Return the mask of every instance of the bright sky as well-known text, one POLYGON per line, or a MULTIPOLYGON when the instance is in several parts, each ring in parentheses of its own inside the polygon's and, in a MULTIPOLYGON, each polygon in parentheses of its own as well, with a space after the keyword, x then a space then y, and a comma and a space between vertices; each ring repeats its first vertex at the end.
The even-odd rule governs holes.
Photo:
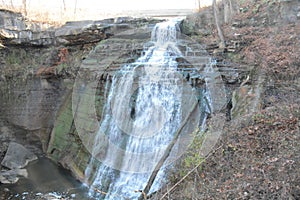
POLYGON ((185 0, 183 1, 179 0, 176 4, 176 0, 124 0, 105 0, 99 1, 93 0, 89 0, 90 4, 90 5, 86 4, 87 1, 78 0, 78 6, 81 7, 90 7, 91 4, 92 5, 96 5, 100 9, 106 9, 115 10, 113 9, 119 10, 123 10, 152 9, 159 9, 157 8, 166 9, 176 9, 180 8, 184 9, 189 8, 193 8, 195 7, 194 2, 194 0, 185 0))
MULTIPOLYGON (((29 15, 37 11, 40 13, 46 13, 49 18, 55 18, 59 19, 63 17, 69 17, 69 19, 87 19, 92 16, 98 18, 102 15, 101 17, 109 17, 115 13, 119 13, 119 15, 121 11, 132 11, 168 9, 191 9, 196 10, 198 7, 198 0, 27 0, 27 10, 29 15), (66 12, 63 10, 64 6, 63 1, 66 5, 66 12), (76 17, 74 13, 75 8, 76 4, 76 17)), ((22 0, 1 0, 0 4, 3 3, 9 6, 13 1, 13 6, 17 7, 22 5, 22 0)), ((211 0, 200 0, 202 6, 206 6, 210 4, 211 0)))
MULTIPOLYGON (((135 10, 140 9, 138 10, 166 9, 194 9, 198 7, 197 3, 198 0, 65 0, 67 7, 74 6, 76 1, 77 1, 77 8, 84 8, 104 10, 104 9, 115 10, 135 10)), ((36 5, 40 6, 44 5, 46 9, 52 7, 61 7, 63 4, 63 0, 26 0, 29 7, 36 5)), ((212 0, 200 0, 202 5, 207 5, 212 0)), ((20 5, 23 0, 13 0, 14 5, 20 5)), ((1 2, 10 3, 10 0, 5 0, 1 2)))

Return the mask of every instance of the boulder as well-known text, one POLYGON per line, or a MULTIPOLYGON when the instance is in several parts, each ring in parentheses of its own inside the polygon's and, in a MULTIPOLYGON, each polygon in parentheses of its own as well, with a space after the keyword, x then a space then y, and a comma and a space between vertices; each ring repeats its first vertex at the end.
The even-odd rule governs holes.
POLYGON ((19 179, 19 176, 22 176, 27 178, 28 176, 27 170, 25 169, 15 169, 11 170, 2 172, 0 172, 0 183, 7 184, 12 184, 16 183, 19 179))
POLYGON ((37 156, 20 144, 13 142, 12 141, 9 145, 8 149, 3 160, 2 159, 1 165, 10 169, 19 169, 25 167, 29 162, 37 159, 37 156))

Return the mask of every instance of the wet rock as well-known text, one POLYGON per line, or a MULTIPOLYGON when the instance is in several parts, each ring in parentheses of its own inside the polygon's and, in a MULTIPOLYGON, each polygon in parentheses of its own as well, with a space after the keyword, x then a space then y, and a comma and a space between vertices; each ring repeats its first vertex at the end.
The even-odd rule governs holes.
POLYGON ((63 196, 54 192, 55 193, 50 193, 43 196, 43 198, 47 199, 48 200, 56 200, 63 199, 63 196))
POLYGON ((18 177, 14 176, 6 177, 1 174, 0 175, 0 182, 4 184, 12 184, 16 183, 19 179, 18 177))
POLYGON ((197 33, 194 29, 194 28, 193 24, 189 23, 189 21, 187 20, 183 20, 180 24, 180 28, 182 33, 189 36, 197 34, 197 33))
POLYGON ((20 176, 26 177, 27 179, 28 175, 27 170, 25 169, 14 169, 12 170, 0 172, 0 182, 4 184, 12 184, 16 183, 19 179, 20 176))
MULTIPOLYGON (((10 129, 7 126, 3 125, 0 121, 0 145, 1 143, 0 148, 0 161, 2 160, 8 147, 8 143, 10 142, 7 142, 12 140, 12 138, 13 134, 10 129)), ((0 168, 1 170, 1 165, 0 168)))
POLYGON ((1 165, 10 169, 19 169, 24 167, 30 162, 37 159, 37 156, 31 152, 23 146, 17 143, 13 142, 12 141, 9 145, 8 149, 3 160, 2 159, 1 165))

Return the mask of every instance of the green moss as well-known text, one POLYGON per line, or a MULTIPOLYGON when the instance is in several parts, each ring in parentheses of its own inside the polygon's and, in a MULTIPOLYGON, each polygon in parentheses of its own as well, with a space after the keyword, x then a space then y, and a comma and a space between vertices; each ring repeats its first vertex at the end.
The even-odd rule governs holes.
POLYGON ((16 56, 14 52, 13 54, 11 54, 8 56, 7 56, 6 60, 7 64, 11 65, 16 64, 21 64, 21 59, 17 56, 16 56))
POLYGON ((190 36, 195 34, 194 26, 190 23, 188 21, 184 20, 181 24, 181 32, 186 35, 190 36))
POLYGON ((69 141, 68 134, 69 136, 70 132, 73 123, 73 119, 71 103, 71 95, 69 95, 67 99, 67 101, 63 106, 57 117, 55 126, 54 127, 52 135, 53 139, 53 147, 51 148, 63 149, 63 147, 67 145, 69 141))
POLYGON ((225 55, 229 58, 227 59, 229 59, 234 63, 241 63, 242 59, 240 54, 239 53, 229 52, 225 55))
POLYGON ((72 110, 72 97, 71 92, 67 97, 65 102, 62 106, 57 116, 56 122, 53 129, 50 142, 48 148, 47 153, 54 161, 62 163, 66 167, 72 170, 72 171, 77 177, 81 179, 84 173, 86 167, 90 158, 90 155, 83 145, 81 140, 77 132, 74 122, 72 110))
POLYGON ((193 132, 193 140, 189 147, 187 151, 182 157, 176 167, 176 171, 172 172, 169 178, 171 182, 176 182, 179 178, 184 176, 194 168, 203 162, 204 158, 201 156, 200 152, 203 141, 205 137, 203 132, 198 129, 197 130, 193 132))
POLYGON ((68 67, 69 66, 65 63, 63 63, 56 66, 56 74, 61 74, 64 72, 62 71, 66 71, 68 67))
POLYGON ((260 4, 256 4, 252 10, 253 15, 254 14, 258 13, 261 7, 261 5, 260 4))

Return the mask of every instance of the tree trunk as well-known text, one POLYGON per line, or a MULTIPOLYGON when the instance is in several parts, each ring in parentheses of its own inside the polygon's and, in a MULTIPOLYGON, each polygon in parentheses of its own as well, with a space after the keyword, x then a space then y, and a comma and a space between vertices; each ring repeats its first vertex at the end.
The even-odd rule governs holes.
POLYGON ((231 19, 234 13, 233 4, 232 5, 232 0, 228 0, 229 2, 229 6, 231 15, 231 19))
POLYGON ((229 4, 227 0, 225 0, 223 1, 224 7, 224 22, 227 23, 230 21, 230 11, 229 4))
POLYGON ((13 2, 14 1, 10 0, 10 5, 12 10, 14 8, 13 3, 13 2))
POLYGON ((225 0, 224 3, 224 19, 225 23, 227 23, 231 22, 232 18, 234 14, 233 3, 232 5, 232 0, 225 0))
POLYGON ((75 0, 74 14, 74 18, 76 19, 76 15, 77 7, 77 0, 75 0))
POLYGON ((231 16, 230 17, 230 22, 231 22, 233 17, 235 13, 235 10, 233 6, 232 0, 228 0, 229 2, 229 7, 231 16))
POLYGON ((219 12, 218 13, 218 8, 216 2, 216 0, 213 0, 213 9, 215 21, 219 37, 221 41, 220 40, 221 45, 220 46, 221 48, 225 48, 225 41, 224 36, 222 30, 220 26, 220 23, 218 14, 219 12))
POLYGON ((25 16, 27 16, 27 7, 26 0, 22 0, 23 10, 24 17, 25 16))
POLYGON ((64 13, 66 10, 66 4, 65 0, 63 0, 63 7, 64 13))

